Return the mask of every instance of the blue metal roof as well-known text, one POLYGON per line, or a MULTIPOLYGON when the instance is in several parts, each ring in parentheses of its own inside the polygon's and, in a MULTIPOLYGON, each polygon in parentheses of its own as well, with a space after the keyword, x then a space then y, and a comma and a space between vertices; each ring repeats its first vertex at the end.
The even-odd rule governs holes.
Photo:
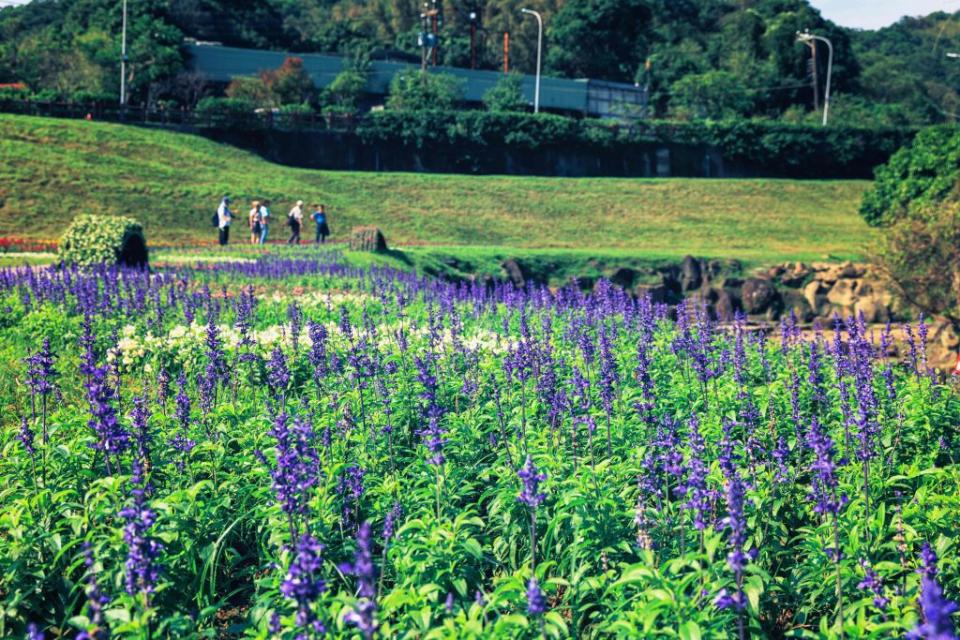
MULTIPOLYGON (((287 57, 294 56, 302 58, 304 67, 318 87, 326 87, 343 68, 343 58, 334 55, 308 54, 246 49, 207 44, 188 43, 186 47, 194 70, 217 82, 228 82, 236 77, 253 75, 260 71, 279 67, 287 57)), ((579 79, 573 80, 542 76, 540 103, 542 108, 547 109, 584 112, 593 112, 588 96, 591 85, 615 88, 625 95, 641 91, 632 85, 579 79)), ((485 92, 502 77, 500 72, 449 67, 431 67, 431 72, 448 73, 464 80, 465 100, 480 103, 485 92)), ((393 76, 403 68, 415 68, 419 65, 396 62, 374 61, 366 89, 370 94, 385 95, 393 76)), ((532 103, 534 95, 535 75, 524 74, 522 86, 525 97, 532 103)))

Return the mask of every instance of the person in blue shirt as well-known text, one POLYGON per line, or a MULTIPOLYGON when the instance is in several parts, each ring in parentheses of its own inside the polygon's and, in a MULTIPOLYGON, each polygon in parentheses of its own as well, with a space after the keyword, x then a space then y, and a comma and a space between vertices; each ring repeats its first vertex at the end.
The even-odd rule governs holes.
POLYGON ((317 205, 314 205, 314 212, 310 215, 316 224, 316 235, 315 242, 318 244, 322 244, 326 242, 326 238, 330 235, 330 230, 328 224, 327 215, 325 211, 325 205, 321 204, 317 205))
POLYGON ((270 209, 269 211, 270 201, 265 199, 260 206, 260 228, 261 226, 260 244, 262 245, 266 244, 269 228, 270 209))

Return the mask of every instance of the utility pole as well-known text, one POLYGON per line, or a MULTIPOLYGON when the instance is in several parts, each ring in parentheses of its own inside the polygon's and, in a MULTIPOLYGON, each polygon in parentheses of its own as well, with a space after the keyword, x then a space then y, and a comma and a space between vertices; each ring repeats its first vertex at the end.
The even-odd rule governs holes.
POLYGON ((815 42, 809 41, 804 43, 811 49, 811 58, 809 62, 808 67, 811 77, 811 82, 813 98, 813 103, 814 111, 820 111, 819 96, 818 67, 817 61, 816 46, 815 42))
POLYGON ((122 0, 122 45, 121 49, 120 92, 120 107, 125 106, 127 97, 126 94, 126 73, 127 51, 127 0, 122 0))
POLYGON ((813 41, 818 41, 826 43, 828 47, 828 59, 826 83, 824 97, 824 104, 822 125, 826 126, 828 122, 832 73, 833 55, 833 48, 832 43, 828 38, 812 34, 808 31, 798 32, 797 37, 800 42, 813 44, 813 41))
POLYGON ((539 113, 540 91, 541 62, 542 50, 543 21, 541 15, 536 11, 523 8, 520 13, 532 15, 537 19, 538 27, 537 61, 536 70, 534 105, 534 114, 539 113))
POLYGON ((503 35, 503 70, 504 74, 509 73, 509 55, 510 43, 509 32, 505 31, 503 35))

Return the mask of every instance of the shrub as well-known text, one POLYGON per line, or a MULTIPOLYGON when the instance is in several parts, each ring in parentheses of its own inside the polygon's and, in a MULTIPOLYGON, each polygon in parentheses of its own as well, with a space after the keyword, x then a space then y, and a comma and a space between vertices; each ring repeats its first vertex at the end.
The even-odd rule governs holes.
POLYGON ((522 89, 523 76, 515 71, 502 76, 495 85, 485 92, 483 96, 483 103, 490 112, 521 112, 527 110, 528 102, 524 96, 522 89))
POLYGON ((417 69, 404 69, 394 76, 390 85, 390 93, 386 105, 389 109, 410 111, 433 110, 452 110, 463 98, 463 82, 458 78, 449 74, 431 73, 417 69))
POLYGON ((865 194, 859 212, 871 226, 890 225, 906 214, 911 207, 934 205, 943 201, 956 187, 960 173, 960 128, 946 126, 938 126, 922 130, 911 144, 894 153, 887 163, 876 170, 876 178, 873 188, 865 194))
POLYGON ((84 266, 103 263, 119 263, 131 266, 145 266, 148 260, 146 241, 141 224, 131 217, 111 216, 81 215, 75 218, 61 239, 59 245, 58 257, 65 264, 74 264, 84 266))
POLYGON ((200 100, 194 113, 201 124, 233 124, 239 121, 247 125, 257 123, 254 112, 256 106, 254 102, 245 98, 229 98, 207 97, 200 100))

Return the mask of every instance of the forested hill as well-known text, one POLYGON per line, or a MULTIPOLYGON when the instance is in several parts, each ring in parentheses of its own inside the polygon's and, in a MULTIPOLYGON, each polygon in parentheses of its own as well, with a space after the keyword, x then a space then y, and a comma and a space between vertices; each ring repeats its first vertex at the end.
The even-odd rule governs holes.
MULTIPOLYGON (((598 78, 649 85, 659 117, 772 117, 796 121, 812 117, 813 92, 810 87, 809 49, 795 40, 797 30, 809 29, 834 41, 834 117, 860 124, 920 124, 953 120, 959 108, 960 62, 944 54, 960 47, 960 12, 905 20, 879 31, 850 31, 827 21, 804 0, 530 0, 523 5, 543 12, 546 25, 545 72, 557 76, 598 78), (692 102, 710 107, 700 114, 683 109, 692 102)), ((419 59, 420 0, 129 0, 130 24, 129 82, 132 102, 146 102, 162 96, 189 103, 194 85, 177 78, 186 62, 179 46, 184 36, 239 46, 297 51, 337 52, 419 59)), ((0 9, 0 83, 25 82, 31 90, 53 96, 116 95, 120 52, 120 3, 115 0, 36 0, 25 6, 0 9)), ((478 15, 478 67, 501 69, 504 30, 511 33, 510 65, 517 70, 532 71, 536 42, 536 21, 520 14, 514 0, 436 0, 442 13, 440 63, 457 66, 470 65, 470 13, 478 15)), ((818 57, 821 85, 825 74, 827 57, 823 50, 818 57)))

